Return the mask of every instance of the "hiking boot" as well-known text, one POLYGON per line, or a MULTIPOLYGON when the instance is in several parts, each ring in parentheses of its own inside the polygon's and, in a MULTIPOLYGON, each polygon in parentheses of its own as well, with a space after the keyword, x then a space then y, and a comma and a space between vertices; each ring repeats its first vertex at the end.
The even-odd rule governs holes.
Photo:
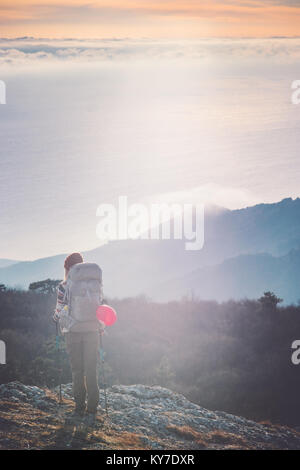
POLYGON ((85 412, 85 408, 75 408, 72 412, 68 414, 68 418, 73 419, 79 419, 84 417, 85 412))

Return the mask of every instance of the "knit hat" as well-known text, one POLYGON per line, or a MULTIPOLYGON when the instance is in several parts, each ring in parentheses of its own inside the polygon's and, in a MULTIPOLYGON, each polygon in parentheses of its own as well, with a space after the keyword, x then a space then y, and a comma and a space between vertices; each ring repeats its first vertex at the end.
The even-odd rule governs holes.
POLYGON ((64 263, 64 268, 68 271, 74 264, 81 263, 83 262, 83 258, 81 254, 79 253, 73 253, 69 255, 68 255, 65 260, 64 263))

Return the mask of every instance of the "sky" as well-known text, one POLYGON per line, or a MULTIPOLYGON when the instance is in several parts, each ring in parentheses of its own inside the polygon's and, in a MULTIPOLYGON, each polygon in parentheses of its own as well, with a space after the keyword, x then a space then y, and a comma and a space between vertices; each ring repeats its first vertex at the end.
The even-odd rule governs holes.
POLYGON ((0 258, 27 260, 94 248, 101 243, 96 234, 98 206, 103 203, 117 204, 119 196, 127 196, 129 204, 159 202, 212 203, 232 209, 299 196, 300 107, 291 103, 291 83, 299 78, 300 40, 297 35, 299 1, 268 1, 156 2, 120 3, 48 2, 0 2, 0 79, 6 83, 6 104, 0 106, 0 258))
POLYGON ((213 37, 257 37, 286 36, 291 37, 299 35, 300 21, 300 0, 156 0, 111 0, 107 1, 99 0, 92 1, 88 0, 13 0, 0 0, 0 29, 2 37, 31 36, 37 37, 64 38, 68 37, 95 38, 129 37, 134 38, 190 38, 213 37))
POLYGON ((264 202, 278 201, 285 197, 299 197, 300 162, 299 158, 300 132, 300 107, 291 103, 291 84, 299 75, 300 39, 212 39, 177 41, 139 40, 43 40, 28 39, 0 40, 0 70, 7 87, 7 105, 0 105, 0 258, 29 259, 94 248, 101 243, 96 237, 97 207, 104 202, 117 205, 119 196, 127 195, 129 204, 144 202, 209 202, 233 209, 264 202))

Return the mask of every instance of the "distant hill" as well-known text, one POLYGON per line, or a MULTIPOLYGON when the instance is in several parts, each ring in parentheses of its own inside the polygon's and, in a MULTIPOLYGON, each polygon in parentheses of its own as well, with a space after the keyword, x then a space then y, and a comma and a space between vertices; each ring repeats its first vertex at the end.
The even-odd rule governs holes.
POLYGON ((7 267, 18 262, 17 260, 5 259, 0 259, 0 268, 5 267, 7 267))
POLYGON ((273 291, 287 303, 298 303, 300 300, 300 250, 291 250, 288 254, 281 257, 276 257, 266 254, 241 255, 226 260, 222 263, 214 266, 207 266, 194 271, 183 277, 169 281, 159 286, 154 286, 152 291, 159 291, 157 298, 162 301, 169 300, 170 298, 179 299, 186 294, 202 299, 213 299, 219 301, 223 301, 231 299, 254 298, 259 298, 264 291, 273 291))
MULTIPOLYGON (((114 241, 93 250, 84 253, 85 260, 98 262, 103 269, 105 295, 121 297, 145 293, 155 298, 171 299, 192 289, 202 297, 219 299, 245 296, 252 297, 262 293, 264 289, 273 289, 288 302, 298 300, 297 289, 300 269, 297 265, 298 253, 300 249, 300 199, 289 198, 273 204, 261 204, 243 209, 232 211, 220 208, 215 208, 205 213, 205 240, 204 249, 197 251, 185 251, 184 246, 185 240, 130 240, 114 241)), ((30 282, 48 278, 62 279, 64 254, 28 262, 20 262, 0 268, 0 282, 13 286, 19 286, 27 288, 30 282)))

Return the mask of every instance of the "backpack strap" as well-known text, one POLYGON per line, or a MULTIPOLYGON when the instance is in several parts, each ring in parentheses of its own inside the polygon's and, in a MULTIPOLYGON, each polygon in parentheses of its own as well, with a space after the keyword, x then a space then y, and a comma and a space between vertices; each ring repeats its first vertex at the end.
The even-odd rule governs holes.
POLYGON ((70 285, 66 282, 64 295, 63 297, 63 301, 70 309, 70 285))

